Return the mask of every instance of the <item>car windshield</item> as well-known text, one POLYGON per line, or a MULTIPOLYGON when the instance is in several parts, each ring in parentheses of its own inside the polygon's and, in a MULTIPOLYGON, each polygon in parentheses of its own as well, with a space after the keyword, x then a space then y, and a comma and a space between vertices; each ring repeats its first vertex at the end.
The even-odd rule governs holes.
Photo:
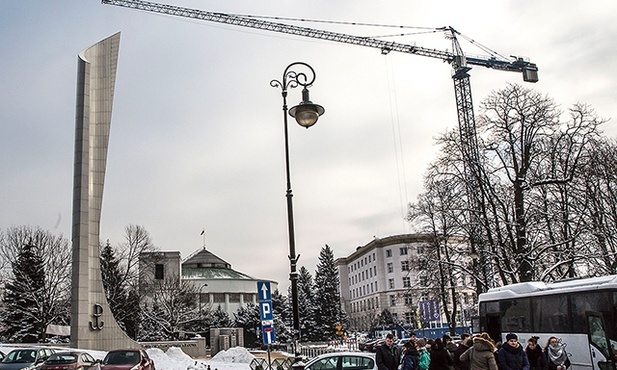
POLYGON ((135 351, 126 351, 122 352, 112 352, 108 353, 103 362, 106 365, 119 365, 130 364, 130 365, 139 363, 140 359, 139 353, 135 351))
POLYGON ((62 363, 64 364, 69 363, 73 363, 77 361, 77 358, 75 354, 55 354, 50 356, 46 362, 47 363, 51 363, 58 364, 62 363))
POLYGON ((31 350, 15 350, 10 352, 2 361, 4 363, 31 363, 35 361, 36 357, 36 350, 31 350))

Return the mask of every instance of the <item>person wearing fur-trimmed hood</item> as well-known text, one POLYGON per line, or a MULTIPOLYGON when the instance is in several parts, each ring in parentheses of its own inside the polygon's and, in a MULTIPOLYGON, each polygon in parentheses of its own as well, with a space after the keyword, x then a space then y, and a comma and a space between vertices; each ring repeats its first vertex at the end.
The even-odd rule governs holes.
POLYGON ((470 366, 470 370, 496 370, 498 369, 494 354, 495 347, 490 337, 487 333, 483 333, 473 338, 473 345, 459 357, 460 361, 464 363, 468 363, 470 366))

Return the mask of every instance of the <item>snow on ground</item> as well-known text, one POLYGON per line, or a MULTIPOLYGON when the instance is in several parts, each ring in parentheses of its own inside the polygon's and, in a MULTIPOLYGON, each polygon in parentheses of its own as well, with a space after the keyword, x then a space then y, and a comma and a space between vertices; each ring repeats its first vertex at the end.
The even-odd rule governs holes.
MULTIPOLYGON (((219 352, 209 360, 193 359, 177 347, 171 347, 165 352, 160 349, 154 348, 147 349, 147 353, 154 361, 156 370, 249 370, 251 361, 255 358, 249 351, 242 347, 235 347, 228 350, 219 352)), ((102 360, 106 355, 106 351, 83 350, 90 353, 94 358, 102 360)), ((18 345, 0 344, 0 351, 7 353, 16 348, 23 348, 18 345)), ((56 350, 61 351, 71 350, 68 348, 57 347, 56 350)))

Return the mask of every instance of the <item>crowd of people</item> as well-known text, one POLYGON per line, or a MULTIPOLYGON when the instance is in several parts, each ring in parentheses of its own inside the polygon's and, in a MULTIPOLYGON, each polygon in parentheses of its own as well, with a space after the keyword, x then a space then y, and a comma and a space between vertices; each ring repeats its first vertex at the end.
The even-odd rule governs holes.
POLYGON ((445 334, 442 338, 433 339, 417 338, 413 332, 410 338, 401 348, 394 345, 394 335, 388 334, 385 339, 385 343, 376 349, 376 362, 379 370, 569 370, 570 362, 564 346, 558 338, 550 337, 543 349, 538 343, 538 337, 534 336, 528 339, 525 349, 515 333, 508 333, 503 344, 499 341, 495 342, 486 332, 472 337, 468 334, 463 334, 458 345, 454 343, 451 337, 445 334))

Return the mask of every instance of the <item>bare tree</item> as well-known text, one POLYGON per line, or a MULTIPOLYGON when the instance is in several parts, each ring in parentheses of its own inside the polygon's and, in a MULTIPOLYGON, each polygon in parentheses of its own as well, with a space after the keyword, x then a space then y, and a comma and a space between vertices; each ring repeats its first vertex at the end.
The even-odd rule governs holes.
MULTIPOLYGON (((451 333, 454 334, 459 308, 459 283, 465 275, 471 273, 465 264, 469 259, 462 256, 469 251, 464 242, 470 238, 465 238, 465 217, 469 214, 465 200, 466 188, 462 187, 458 176, 453 176, 453 171, 446 171, 450 167, 446 162, 438 161, 441 166, 435 165, 431 166, 425 177, 424 183, 426 192, 420 195, 417 202, 409 206, 408 221, 419 223, 423 233, 430 235, 430 245, 427 251, 427 255, 421 257, 420 264, 415 266, 432 272, 429 285, 441 302, 451 333)), ((481 284, 481 279, 475 279, 481 284)))
POLYGON ((116 250, 118 260, 121 261, 120 266, 121 284, 134 288, 138 287, 140 274, 139 267, 140 255, 143 253, 155 252, 158 250, 153 243, 149 233, 143 226, 135 225, 132 224, 125 227, 125 242, 118 245, 116 250))
POLYGON ((182 280, 177 276, 171 276, 167 278, 159 281, 151 299, 144 303, 144 309, 142 309, 142 317, 141 321, 142 329, 139 336, 140 340, 167 340, 178 339, 178 333, 193 325, 201 316, 197 307, 197 289, 191 284, 182 280))

